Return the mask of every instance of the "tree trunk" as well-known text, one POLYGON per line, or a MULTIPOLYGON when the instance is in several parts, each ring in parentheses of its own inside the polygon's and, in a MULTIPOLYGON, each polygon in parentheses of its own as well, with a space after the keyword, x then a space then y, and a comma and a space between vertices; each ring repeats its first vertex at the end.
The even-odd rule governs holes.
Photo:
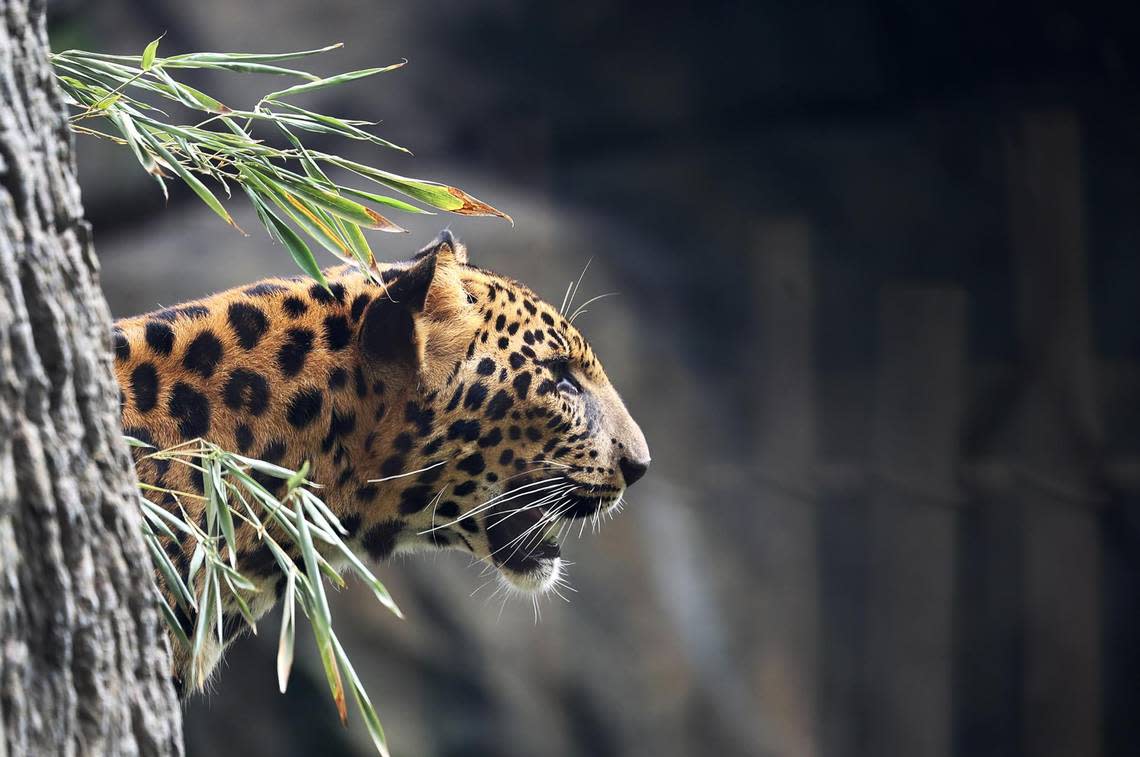
POLYGON ((149 560, 140 536, 134 473, 119 431, 117 396, 109 350, 110 318, 97 283, 97 267, 82 211, 65 111, 53 82, 48 57, 43 0, 0 0, 0 249, 0 756, 181 754, 181 716, 169 677, 170 659, 157 608, 149 560))

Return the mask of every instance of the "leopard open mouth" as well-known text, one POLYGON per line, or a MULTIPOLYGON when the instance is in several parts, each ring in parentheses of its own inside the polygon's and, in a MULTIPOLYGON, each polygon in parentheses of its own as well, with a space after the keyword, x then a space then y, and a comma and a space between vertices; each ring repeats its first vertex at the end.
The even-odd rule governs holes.
POLYGON ((605 491, 613 487, 580 486, 568 481, 556 497, 546 492, 511 496, 488 510, 485 521, 491 560, 510 584, 519 589, 530 592, 543 592, 557 584, 563 565, 558 534, 565 522, 592 517, 613 507, 620 497, 620 490, 605 491), (586 490, 586 494, 577 494, 581 490, 586 490))

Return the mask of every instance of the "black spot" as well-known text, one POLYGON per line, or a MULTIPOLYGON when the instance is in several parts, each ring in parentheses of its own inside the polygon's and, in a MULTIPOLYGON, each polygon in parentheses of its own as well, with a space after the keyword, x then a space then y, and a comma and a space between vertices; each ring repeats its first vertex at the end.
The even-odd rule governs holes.
POLYGON ((507 337, 500 337, 497 344, 500 350, 504 350, 508 348, 510 342, 507 337))
POLYGON ((439 460, 434 463, 425 467, 425 470, 417 476, 417 481, 424 484, 432 484, 439 480, 445 470, 446 466, 439 460))
POLYGON ((472 480, 468 480, 454 487, 453 491, 456 496, 465 496, 473 492, 476 487, 476 482, 472 480))
POLYGON ((464 407, 470 410, 476 410, 481 407, 486 398, 487 392, 486 386, 481 382, 472 385, 468 391, 464 403, 464 407))
POLYGON ((200 305, 188 305, 175 309, 176 315, 193 320, 198 320, 206 317, 211 313, 207 307, 200 305))
POLYGON ((343 349, 348 345, 351 340, 352 333, 347 318, 342 315, 334 315, 324 318, 324 329, 326 340, 330 349, 334 351, 338 351, 343 349))
POLYGON ((265 576, 272 575, 279 571, 278 562, 273 552, 266 542, 262 542, 256 549, 238 554, 239 567, 242 573, 257 576, 265 576))
POLYGON ((423 447, 421 452, 425 455, 432 455, 439 451, 443 443, 444 439, 442 436, 438 436, 423 447))
POLYGON ((261 415, 266 409, 269 399, 269 388, 267 380, 261 374, 245 369, 236 369, 230 375, 223 388, 223 400, 227 407, 239 411, 244 409, 254 416, 261 415))
POLYGON ((497 446, 502 440, 502 431, 497 427, 495 427, 482 438, 478 440, 478 445, 483 448, 497 446))
POLYGON ((130 359, 131 352, 130 344, 123 331, 119 328, 115 328, 113 332, 113 346, 116 362, 124 362, 130 359))
POLYGON ((342 412, 338 409, 334 408, 331 414, 330 426, 328 431, 322 442, 322 451, 327 452, 331 450, 333 445, 338 438, 345 436, 351 433, 355 427, 356 417, 355 413, 351 411, 342 412))
POLYGON ((352 302, 350 314, 353 321, 354 322, 358 321, 363 313, 365 308, 370 301, 369 295, 362 293, 356 296, 352 302))
POLYGON ((396 520, 389 520, 374 525, 367 530, 362 540, 362 545, 371 557, 376 560, 383 560, 390 556, 395 549, 397 537, 404 527, 404 522, 396 520))
POLYGON ((511 323, 508 327, 507 331, 512 336, 516 334, 519 328, 519 324, 517 321, 511 323))
POLYGON ((505 315, 501 314, 496 318, 495 327, 496 331, 501 331, 504 329, 506 321, 505 315))
POLYGON ((487 417, 492 420, 498 420, 502 419, 515 402, 505 390, 499 390, 487 405, 486 412, 487 417))
POLYGON ((406 432, 402 432, 393 440, 393 446, 398 450, 405 453, 411 450, 413 442, 411 435, 406 432))
POLYGON ((503 466, 509 465, 514 458, 514 452, 512 449, 508 448, 504 449, 500 456, 499 460, 499 464, 503 466))
POLYGON ((344 485, 355 476, 355 468, 349 467, 344 469, 338 477, 337 483, 340 487, 344 485))
POLYGON ((528 427, 526 430, 526 435, 529 440, 533 441, 537 441, 541 440, 542 436, 541 431, 534 427, 528 427))
POLYGON ((408 402, 405 408, 405 420, 416 425, 418 433, 421 437, 428 436, 431 432, 432 425, 434 421, 434 410, 430 408, 422 408, 418 403, 412 402, 408 402))
POLYGON ((512 383, 514 390, 521 401, 526 399, 531 381, 531 375, 528 371, 518 374, 512 383))
POLYGON ((479 527, 475 518, 467 516, 458 521, 460 526, 466 531, 470 533, 478 533, 479 527))
POLYGON ((282 304, 286 313, 293 318, 299 318, 307 312, 308 306, 303 300, 295 296, 289 296, 284 299, 282 304))
POLYGON ((263 297, 282 292, 287 291, 286 287, 277 284, 265 282, 249 287, 243 290, 244 295, 255 297, 263 297))
POLYGON ((459 514, 460 510, 458 503, 453 500, 447 500, 439 505, 436 509, 436 513, 441 516, 447 518, 454 518, 459 514))
POLYGON ((282 440, 278 439, 274 439, 267 444, 259 456, 259 459, 269 463, 276 464, 281 463, 284 458, 287 451, 287 444, 282 440))
POLYGON ((370 502, 378 495, 379 491, 378 487, 374 484, 367 484, 356 488, 355 497, 358 501, 365 502, 370 502))
POLYGON ((481 432, 480 422, 473 420, 460 420, 452 423, 448 429, 447 438, 452 439, 460 438, 468 442, 473 441, 478 438, 481 432))
POLYGON ((148 321, 145 327, 145 340, 152 350, 162 355, 170 355, 173 349, 174 339, 174 333, 170 326, 166 323, 155 321, 148 321))
POLYGON ((539 385, 536 391, 537 395, 541 396, 555 392, 556 388, 555 382, 549 379, 544 379, 539 385))
POLYGON ((377 395, 381 395, 384 394, 385 388, 385 384, 380 380, 375 380, 372 385, 372 392, 377 395))
POLYGON ((204 436, 210 429, 210 411, 209 402, 207 397, 184 382, 178 382, 174 386, 168 401, 167 409, 172 418, 178 422, 180 435, 184 439, 204 436))
POLYGON ((268 328, 268 321, 266 316, 260 308, 244 302, 232 302, 229 307, 227 313, 228 320, 242 348, 248 350, 256 346, 268 328))
POLYGON ((223 353, 223 346, 219 339, 210 331, 206 330, 200 333, 188 346, 182 360, 182 364, 185 369, 199 374, 205 378, 211 377, 223 353))
POLYGON ((451 412, 455 410, 461 399, 463 394, 464 384, 461 382, 454 392, 446 407, 446 412, 451 412))
MULTIPOLYGON (((179 625, 187 636, 192 636, 194 631, 195 622, 185 611, 181 604, 176 604, 174 610, 176 619, 179 625)), ((179 685, 177 688, 181 689, 181 680, 178 679, 179 685)))
POLYGON ((343 388, 347 385, 348 377, 348 371, 339 367, 332 370, 329 375, 328 384, 330 390, 338 390, 343 388))
POLYGON ((345 295, 345 291, 343 285, 338 283, 333 283, 327 290, 319 284, 314 284, 310 287, 309 292, 310 296, 315 300, 323 304, 331 304, 334 302, 342 303, 345 295))
POLYGON ((303 368, 307 358, 313 347, 314 334, 311 330, 302 328, 294 328, 287 331, 287 341, 280 346, 277 355, 277 362, 283 374, 288 377, 297 375, 303 368))
POLYGON ((367 394, 367 383, 362 369, 358 364, 354 371, 354 379, 356 395, 360 398, 364 398, 367 394))
POLYGON ((359 529, 362 521, 360 513, 349 513, 339 519, 342 527, 347 531, 348 538, 354 538, 359 529))
POLYGON ((244 454, 252 447, 254 440, 253 433, 249 426, 243 423, 238 425, 235 431, 235 439, 239 452, 244 454))
POLYGON ((496 366, 494 360, 488 357, 484 357, 479 363, 476 370, 479 375, 488 376, 494 373, 496 366))
POLYGON ((541 318, 543 322, 552 327, 554 326, 554 321, 552 317, 549 313, 545 312, 541 314, 541 318))
POLYGON ((432 488, 426 485, 416 485, 402 492, 399 507, 400 513, 405 515, 415 513, 421 511, 426 508, 432 497, 432 488))
POLYGON ((519 427, 512 425, 509 430, 509 435, 510 439, 514 440, 518 440, 521 436, 521 432, 519 427))
POLYGON ((477 475, 485 469, 485 462, 481 453, 474 453, 459 461, 456 465, 457 469, 473 475, 477 475))
POLYGON ((380 470, 382 478, 390 478, 398 475, 404 471, 404 457, 401 455, 392 455, 385 460, 382 464, 380 470))
POLYGON ((311 424, 319 416, 323 403, 323 395, 320 390, 310 389, 305 389, 298 392, 290 399, 286 416, 289 423, 296 428, 303 428, 311 424))
POLYGON ((159 390, 159 381, 157 371, 152 363, 144 362, 137 366, 131 373, 131 387, 136 408, 139 412, 146 413, 155 407, 159 390))

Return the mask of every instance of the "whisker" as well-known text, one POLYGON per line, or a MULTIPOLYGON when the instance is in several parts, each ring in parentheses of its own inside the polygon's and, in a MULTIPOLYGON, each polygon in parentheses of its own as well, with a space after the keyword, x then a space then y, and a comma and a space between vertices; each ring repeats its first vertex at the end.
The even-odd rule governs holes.
POLYGON ((379 483, 401 478, 421 473, 446 464, 447 460, 443 460, 429 466, 419 469, 390 476, 377 479, 372 479, 366 481, 369 483, 379 483))
POLYGON ((568 319, 569 323, 573 324, 574 320, 587 312, 586 307, 593 302, 612 296, 618 295, 618 292, 608 292, 596 296, 588 300, 578 307, 568 319))

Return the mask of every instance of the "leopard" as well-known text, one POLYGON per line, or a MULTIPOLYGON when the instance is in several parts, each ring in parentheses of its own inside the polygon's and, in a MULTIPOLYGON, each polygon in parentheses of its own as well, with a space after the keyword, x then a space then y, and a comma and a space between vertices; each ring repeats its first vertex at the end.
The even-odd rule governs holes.
MULTIPOLYGON (((566 316, 519 281, 470 264, 466 246, 447 229, 409 259, 372 265, 344 264, 323 270, 324 283, 307 276, 269 278, 114 323, 111 342, 124 434, 138 441, 132 450, 142 495, 157 505, 205 524, 204 480, 201 469, 147 453, 199 441, 289 470, 302 468, 340 524, 355 555, 376 562, 414 551, 460 550, 489 565, 507 589, 536 594, 552 590, 565 578, 557 527, 616 512, 627 489, 646 474, 651 458, 647 442, 588 341, 566 316)), ((274 554, 252 524, 235 522, 233 554, 237 570, 253 584, 245 608, 255 621, 280 602, 285 581, 274 554)), ((249 623, 227 599, 222 639, 201 639, 193 677, 190 650, 171 636, 174 685, 183 699, 202 689, 227 647, 249 623)), ((162 548, 183 576, 189 572, 195 540, 161 537, 162 548)), ((196 619, 178 603, 171 603, 178 625, 192 639, 196 619)), ((277 496, 288 483, 280 478, 253 472, 258 483, 277 496)))

